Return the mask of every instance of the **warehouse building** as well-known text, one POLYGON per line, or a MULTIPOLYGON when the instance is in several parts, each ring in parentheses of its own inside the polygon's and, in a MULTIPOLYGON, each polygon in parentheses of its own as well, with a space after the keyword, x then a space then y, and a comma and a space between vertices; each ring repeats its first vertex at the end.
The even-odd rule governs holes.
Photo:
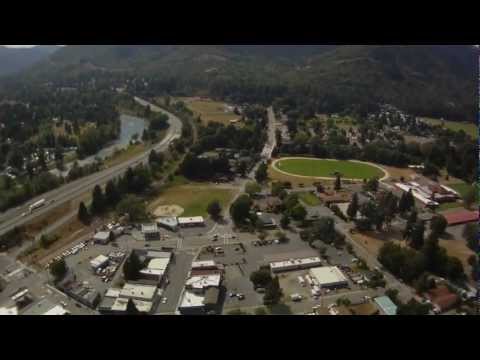
POLYGON ((285 261, 274 262, 270 263, 270 267, 272 272, 276 273, 289 271, 293 271, 307 269, 320 266, 322 265, 321 259, 318 257, 311 257, 313 258, 292 259, 285 261))
POLYGON ((310 275, 317 283, 321 288, 339 288, 348 286, 348 281, 346 277, 338 267, 318 267, 310 270, 310 275))
POLYGON ((178 220, 179 226, 183 228, 194 227, 204 227, 205 225, 205 221, 203 217, 199 216, 197 217, 179 217, 178 220))
POLYGON ((101 255, 96 258, 90 261, 91 268, 96 272, 97 271, 105 267, 109 264, 109 258, 103 255, 101 255))
POLYGON ((112 233, 109 231, 107 232, 99 232, 94 235, 93 239, 95 244, 106 245, 113 239, 112 233))

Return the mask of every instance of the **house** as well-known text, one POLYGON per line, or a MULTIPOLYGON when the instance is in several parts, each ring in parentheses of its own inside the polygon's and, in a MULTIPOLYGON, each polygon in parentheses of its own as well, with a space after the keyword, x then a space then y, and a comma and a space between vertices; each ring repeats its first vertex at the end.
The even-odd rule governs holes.
POLYGON ((437 313, 442 313, 446 311, 450 310, 456 306, 460 301, 460 297, 456 294, 450 291, 450 290, 446 285, 441 285, 436 288, 429 291, 424 296, 432 303, 434 307, 434 311, 437 313))
POLYGON ((259 222, 262 227, 266 229, 270 228, 274 228, 277 227, 276 221, 269 215, 264 213, 257 213, 258 222, 259 222))
POLYGON ((479 211, 473 211, 462 210, 458 211, 454 211, 443 215, 447 221, 449 227, 450 226, 461 225, 474 222, 478 222, 479 220, 479 211))

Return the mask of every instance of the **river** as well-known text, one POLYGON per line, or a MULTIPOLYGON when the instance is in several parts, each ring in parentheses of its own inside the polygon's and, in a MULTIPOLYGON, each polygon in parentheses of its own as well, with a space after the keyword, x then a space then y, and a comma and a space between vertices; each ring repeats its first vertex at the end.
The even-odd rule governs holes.
MULTIPOLYGON (((111 143, 96 154, 81 160, 78 160, 78 165, 83 166, 93 163, 97 158, 104 159, 114 154, 116 150, 127 149, 133 136, 138 133, 140 140, 144 131, 147 127, 147 121, 144 119, 129 115, 123 114, 120 116, 121 128, 119 139, 111 143)), ((74 162, 65 164, 65 171, 61 172, 57 169, 52 170, 51 172, 56 175, 66 176, 72 167, 74 162)))

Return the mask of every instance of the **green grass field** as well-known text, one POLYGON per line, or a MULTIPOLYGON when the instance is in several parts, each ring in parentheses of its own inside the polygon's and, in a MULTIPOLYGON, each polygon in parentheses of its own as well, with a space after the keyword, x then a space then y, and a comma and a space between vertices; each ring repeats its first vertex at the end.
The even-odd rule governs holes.
MULTIPOLYGON (((457 122, 451 121, 444 121, 445 125, 445 128, 449 129, 453 131, 458 131, 463 130, 474 139, 478 138, 478 128, 476 124, 474 123, 457 122)), ((426 118, 422 118, 422 120, 434 126, 442 125, 442 121, 438 119, 426 118)))
POLYGON ((317 177, 334 178, 336 172, 342 174, 342 177, 349 179, 370 179, 375 177, 382 178, 386 175, 384 172, 377 168, 369 165, 346 161, 310 159, 296 159, 280 160, 275 166, 280 170, 290 174, 309 177, 317 177))
POLYGON ((300 200, 309 206, 317 206, 321 204, 320 200, 313 194, 309 192, 303 192, 298 194, 300 200))
MULTIPOLYGON (((463 198, 468 191, 471 187, 471 185, 464 183, 460 183, 456 184, 453 184, 447 185, 458 192, 463 198)), ((452 202, 454 203, 449 203, 441 204, 439 208, 440 211, 444 211, 452 209, 464 207, 461 203, 457 202, 452 202)), ((476 194, 476 204, 478 205, 480 199, 479 196, 479 192, 477 191, 476 194)), ((478 191, 478 186, 477 184, 477 189, 478 191)))
POLYGON ((203 125, 205 125, 211 122, 216 123, 220 123, 226 125, 230 125, 232 120, 239 120, 240 116, 236 115, 231 111, 226 111, 226 104, 224 103, 211 100, 212 101, 202 100, 197 100, 187 99, 186 103, 188 108, 197 116, 201 116, 203 125))
POLYGON ((208 216, 207 209, 208 204, 214 200, 218 200, 220 203, 224 211, 228 211, 227 207, 233 198, 234 192, 230 190, 221 189, 217 189, 211 186, 193 185, 181 185, 179 186, 174 186, 165 190, 156 201, 155 201, 148 207, 152 210, 158 206, 169 205, 176 205, 180 206, 185 210, 182 216, 190 217, 191 216, 208 216))

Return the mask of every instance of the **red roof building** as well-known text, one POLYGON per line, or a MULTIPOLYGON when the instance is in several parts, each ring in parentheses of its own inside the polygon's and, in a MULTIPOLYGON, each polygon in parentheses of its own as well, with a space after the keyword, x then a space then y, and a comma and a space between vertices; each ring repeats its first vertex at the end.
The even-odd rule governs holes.
POLYGON ((474 222, 478 222, 479 220, 479 211, 472 211, 462 210, 460 211, 448 213, 443 215, 447 221, 449 227, 450 226, 459 225, 474 222))
POLYGON ((439 286, 438 288, 430 290, 425 296, 432 302, 432 304, 436 305, 441 312, 444 312, 449 310, 456 306, 459 302, 460 298, 456 294, 451 292, 446 286, 439 286))

